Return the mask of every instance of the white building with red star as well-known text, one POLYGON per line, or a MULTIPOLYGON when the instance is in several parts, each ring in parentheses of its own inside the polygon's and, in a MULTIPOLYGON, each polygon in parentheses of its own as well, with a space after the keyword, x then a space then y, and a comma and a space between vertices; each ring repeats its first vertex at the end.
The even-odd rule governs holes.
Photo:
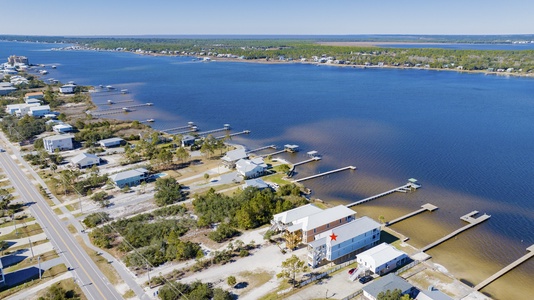
POLYGON ((381 225, 377 222, 368 217, 361 217, 350 222, 315 235, 315 240, 308 242, 308 262, 310 266, 315 267, 323 260, 334 261, 344 257, 348 259, 353 255, 374 246, 379 242, 380 238, 381 225))

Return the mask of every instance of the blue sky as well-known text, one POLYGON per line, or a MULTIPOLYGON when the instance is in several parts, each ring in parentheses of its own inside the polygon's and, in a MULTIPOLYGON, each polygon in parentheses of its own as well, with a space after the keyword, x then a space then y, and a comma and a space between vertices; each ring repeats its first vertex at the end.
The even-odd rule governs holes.
POLYGON ((205 1, 155 0, 148 1, 132 0, 93 0, 87 1, 45 0, 26 0, 22 1, 1 1, 0 34, 49 35, 138 35, 161 34, 309 34, 314 35, 333 34, 534 34, 534 1, 528 0, 447 0, 403 0, 340 0, 336 1, 296 0, 241 0, 205 1))

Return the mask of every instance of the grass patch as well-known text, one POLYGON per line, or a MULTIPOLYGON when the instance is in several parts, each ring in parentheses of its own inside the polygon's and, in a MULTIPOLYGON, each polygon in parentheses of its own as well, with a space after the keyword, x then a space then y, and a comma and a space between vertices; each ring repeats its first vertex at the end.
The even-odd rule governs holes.
MULTIPOLYGON (((68 292, 71 291, 78 297, 85 300, 87 299, 83 293, 80 287, 74 282, 73 278, 67 278, 69 279, 62 280, 54 284, 58 285, 68 292)), ((37 293, 36 297, 44 297, 48 288, 42 290, 37 293)))
POLYGON ((253 289, 262 285, 266 283, 273 278, 274 274, 265 271, 255 272, 247 271, 246 271, 238 273, 237 279, 238 282, 242 282, 244 281, 248 283, 249 284, 246 289, 253 289))
POLYGON ((67 267, 63 264, 60 264, 49 269, 44 272, 41 280, 33 280, 16 286, 0 292, 0 299, 4 299, 18 292, 23 290, 40 284, 50 280, 63 273, 67 271, 67 267))
POLYGON ((42 233, 43 231, 39 224, 34 224, 26 226, 23 226, 21 223, 17 224, 17 230, 14 230, 8 234, 4 235, 1 236, 3 240, 12 240, 30 236, 42 233))
POLYGON ((129 290, 125 292, 122 296, 123 298, 127 299, 136 297, 136 295, 133 290, 129 289, 129 290))
POLYGON ((70 233, 75 234, 77 233, 77 230, 74 225, 70 224, 67 226, 67 227, 70 233))
POLYGON ((264 297, 259 298, 259 300, 277 300, 285 297, 291 294, 292 293, 288 293, 281 295, 279 295, 278 292, 285 290, 291 287, 291 283, 290 285, 287 281, 288 280, 284 280, 275 291, 272 292, 263 296, 264 297))
POLYGON ((69 204, 64 206, 68 209, 68 210, 72 212, 73 211, 78 209, 73 206, 74 205, 69 204))
POLYGON ((86 245, 81 237, 75 236, 78 242, 83 248, 90 257, 93 260, 109 281, 111 284, 115 285, 121 283, 122 281, 114 268, 105 258, 100 255, 97 255, 97 253, 86 245))
POLYGON ((59 207, 57 208, 56 208, 53 210, 56 215, 62 215, 63 213, 59 207))
MULTIPOLYGON (((22 217, 24 218, 17 217, 15 221, 18 222, 22 220, 23 221, 26 223, 36 220, 35 219, 34 217, 22 217)), ((1 224, 0 223, 0 228, 8 227, 9 226, 13 226, 13 222, 9 219, 9 221, 7 220, 1 224)))
MULTIPOLYGON (((36 257, 32 259, 33 258, 29 257, 14 265, 7 268, 4 268, 4 272, 7 273, 12 272, 29 267, 33 265, 37 264, 37 259, 36 257)), ((55 250, 51 250, 40 255, 41 259, 41 263, 42 262, 55 258, 59 257, 56 252, 55 250)))
POLYGON ((282 178, 286 176, 283 174, 274 174, 272 175, 266 176, 263 178, 264 180, 269 182, 276 183, 281 186, 283 185, 290 184, 291 182, 282 178))

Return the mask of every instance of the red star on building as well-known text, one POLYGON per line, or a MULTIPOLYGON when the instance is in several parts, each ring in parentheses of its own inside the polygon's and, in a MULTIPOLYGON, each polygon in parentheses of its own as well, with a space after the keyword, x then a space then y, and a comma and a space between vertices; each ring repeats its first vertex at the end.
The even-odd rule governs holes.
POLYGON ((336 241, 336 240, 338 236, 336 235, 334 234, 336 233, 332 233, 329 237, 331 238, 331 241, 336 241))

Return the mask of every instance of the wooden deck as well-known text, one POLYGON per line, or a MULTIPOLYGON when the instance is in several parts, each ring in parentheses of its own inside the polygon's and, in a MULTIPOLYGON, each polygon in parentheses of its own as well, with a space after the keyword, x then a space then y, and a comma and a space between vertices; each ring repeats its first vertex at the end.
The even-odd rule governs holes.
POLYGON ((428 203, 421 206, 423 207, 420 209, 400 217, 385 223, 386 226, 390 226, 394 224, 399 222, 416 215, 426 211, 430 211, 431 212, 437 209, 438 209, 438 207, 428 203))
POLYGON ((306 177, 299 179, 294 180, 293 182, 296 183, 312 179, 324 176, 335 173, 340 172, 346 170, 356 170, 356 167, 352 166, 348 166, 346 167, 337 169, 329 171, 314 175, 306 177))
POLYGON ((404 185, 373 196, 357 201, 347 205, 346 206, 350 208, 350 207, 365 203, 376 199, 393 193, 396 192, 401 192, 405 193, 408 191, 415 190, 421 187, 421 185, 414 183, 410 182, 404 185))
POLYGON ((466 230, 479 224, 489 219, 492 216, 485 214, 480 216, 476 218, 472 217, 477 214, 478 214, 478 211, 474 211, 461 217, 462 220, 468 222, 469 224, 456 230, 442 238, 422 248, 421 247, 421 252, 424 252, 444 242, 466 230))
POLYGON ((516 267, 534 256, 534 245, 532 245, 526 249, 529 252, 523 256, 502 269, 496 273, 480 283, 473 288, 478 291, 505 274, 516 267))

